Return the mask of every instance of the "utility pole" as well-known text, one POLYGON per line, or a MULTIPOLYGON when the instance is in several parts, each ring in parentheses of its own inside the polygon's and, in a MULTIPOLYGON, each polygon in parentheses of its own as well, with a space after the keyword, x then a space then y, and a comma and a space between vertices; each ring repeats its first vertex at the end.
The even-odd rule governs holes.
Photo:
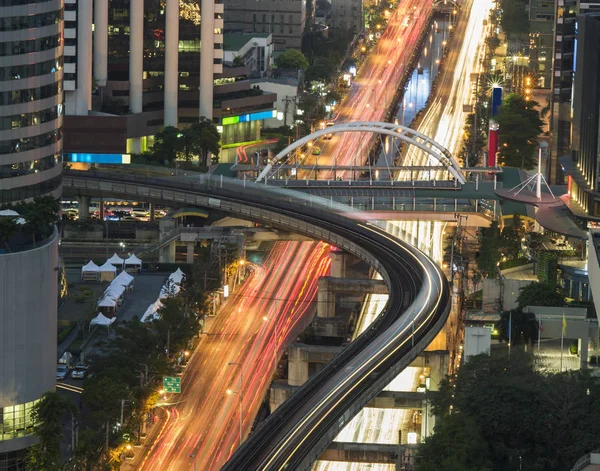
POLYGON ((168 329, 167 338, 167 344, 166 349, 167 359, 169 358, 170 346, 170 328, 168 329))
POLYGON ((125 399, 121 399, 121 403, 120 420, 120 427, 121 431, 123 429, 124 413, 125 399))

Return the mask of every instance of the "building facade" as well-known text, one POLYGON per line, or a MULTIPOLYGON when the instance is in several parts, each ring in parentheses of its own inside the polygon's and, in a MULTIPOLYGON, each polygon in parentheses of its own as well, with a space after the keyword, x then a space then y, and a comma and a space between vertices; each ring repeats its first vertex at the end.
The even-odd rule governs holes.
MULTIPOLYGON (((185 126, 198 121, 201 116, 211 119, 219 126, 222 122, 223 111, 215 94, 226 92, 220 84, 235 81, 223 63, 223 16, 224 6, 222 0, 202 0, 201 5, 196 2, 180 2, 176 0, 95 0, 92 12, 88 0, 65 0, 74 4, 73 15, 69 14, 67 28, 69 39, 69 72, 68 79, 65 153, 140 154, 152 146, 154 135, 166 126, 185 126)), ((256 103, 255 93, 243 91, 244 87, 238 84, 230 89, 238 100, 235 104, 244 113, 263 110, 269 104, 256 103), (247 104, 239 101, 243 97, 252 98, 247 104)), ((249 133, 250 141, 255 134, 249 133)))
POLYGON ((63 5, 62 0, 33 1, 9 0, 0 3, 0 204, 27 199, 46 194, 60 195, 61 189, 63 116, 63 5))
POLYGON ((550 89, 552 78, 552 59, 554 43, 554 28, 556 8, 556 0, 530 0, 529 9, 530 33, 529 37, 530 41, 529 50, 530 66, 537 79, 537 88, 550 89))
POLYGON ((252 33, 272 33, 274 46, 277 51, 292 48, 300 49, 302 45, 302 38, 305 32, 307 11, 306 6, 307 1, 301 0, 228 0, 225 9, 225 27, 227 31, 236 31, 252 33))
POLYGON ((262 77, 272 68, 273 60, 273 46, 272 35, 267 33, 226 33, 224 36, 224 64, 228 66, 239 65, 243 65, 250 68, 250 74, 254 77, 262 77))
POLYGON ((574 70, 571 139, 571 158, 566 162, 565 169, 569 174, 568 186, 573 210, 579 209, 586 215, 600 217, 600 202, 599 165, 598 160, 600 147, 599 120, 600 108, 600 83, 598 79, 600 72, 600 12, 576 16, 575 33, 575 44, 576 56, 573 66, 574 70))
POLYGON ((361 32, 363 28, 364 17, 362 0, 331 0, 331 26, 352 30, 355 34, 361 32))

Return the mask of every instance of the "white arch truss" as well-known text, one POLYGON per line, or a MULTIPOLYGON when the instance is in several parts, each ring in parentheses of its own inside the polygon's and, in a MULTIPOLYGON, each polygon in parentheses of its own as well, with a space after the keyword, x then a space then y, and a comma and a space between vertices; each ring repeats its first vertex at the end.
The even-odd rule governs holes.
POLYGON ((388 135, 399 139, 422 150, 427 153, 435 159, 451 173, 456 180, 463 184, 467 181, 459 165, 446 148, 429 137, 413 129, 397 124, 381 122, 349 122, 335 125, 312 133, 292 143, 281 151, 274 157, 273 161, 266 166, 259 175, 257 179, 258 182, 268 178, 275 164, 294 150, 329 133, 356 132, 375 133, 383 135, 388 135))

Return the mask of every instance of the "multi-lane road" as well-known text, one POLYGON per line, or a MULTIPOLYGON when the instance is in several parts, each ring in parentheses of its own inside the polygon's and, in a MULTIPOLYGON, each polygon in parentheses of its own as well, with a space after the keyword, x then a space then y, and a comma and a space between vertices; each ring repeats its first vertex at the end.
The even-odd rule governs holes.
POLYGON ((303 321, 307 312, 315 309, 313 301, 316 294, 318 277, 328 274, 330 262, 328 245, 323 243, 279 242, 274 247, 263 266, 251 266, 248 280, 225 302, 216 318, 209 320, 209 325, 187 366, 182 380, 183 392, 180 399, 177 395, 169 397, 167 402, 183 401, 176 406, 167 407, 168 417, 150 451, 137 468, 143 471, 218 470, 240 443, 240 401, 242 401, 242 433, 244 438, 250 430, 274 371, 276 361, 288 337, 295 335, 305 327, 303 321))

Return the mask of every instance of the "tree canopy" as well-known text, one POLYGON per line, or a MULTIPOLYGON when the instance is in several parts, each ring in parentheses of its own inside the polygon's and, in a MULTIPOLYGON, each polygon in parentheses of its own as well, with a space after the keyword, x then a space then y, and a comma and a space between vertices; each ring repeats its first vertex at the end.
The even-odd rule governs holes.
POLYGON ((510 356, 500 353, 472 357, 459 370, 455 380, 442 380, 439 393, 431 398, 435 410, 440 416, 436 425, 436 433, 425 441, 418 455, 416 471, 459 471, 510 471, 515 470, 541 471, 570 469, 581 456, 600 446, 600 422, 595 419, 600 405, 600 384, 598 379, 583 371, 554 374, 543 373, 535 369, 533 356, 514 348, 510 356))
POLYGON ((202 164, 209 165, 208 156, 210 153, 218 159, 220 135, 214 123, 210 120, 204 117, 200 117, 200 120, 181 130, 175 127, 169 126, 166 127, 155 135, 155 141, 152 152, 156 158, 165 161, 172 163, 180 157, 190 162, 196 155, 202 164))
POLYGON ((500 128, 499 135, 499 153, 500 161, 503 165, 527 169, 533 169, 537 164, 534 153, 537 145, 537 138, 542 132, 543 123, 535 107, 539 104, 534 101, 527 101, 522 95, 511 93, 505 97, 497 115, 496 120, 500 128))
POLYGON ((484 277, 495 277, 497 272, 497 265, 500 259, 500 231, 498 221, 492 221, 492 222, 489 228, 482 228, 480 231, 480 251, 477 260, 477 267, 484 277))
POLYGON ((278 68, 287 69, 300 69, 305 70, 309 65, 308 61, 302 52, 296 49, 288 49, 288 50, 279 55, 275 60, 275 63, 278 68))
POLYGON ((525 35, 530 33, 530 26, 527 11, 528 2, 525 0, 501 0, 500 5, 502 9, 501 25, 503 31, 510 35, 525 35))
POLYGON ((551 306, 560 307, 565 305, 565 296, 557 290, 556 285, 537 282, 539 283, 532 283, 521 289, 517 301, 519 308, 522 309, 528 306, 551 306))

